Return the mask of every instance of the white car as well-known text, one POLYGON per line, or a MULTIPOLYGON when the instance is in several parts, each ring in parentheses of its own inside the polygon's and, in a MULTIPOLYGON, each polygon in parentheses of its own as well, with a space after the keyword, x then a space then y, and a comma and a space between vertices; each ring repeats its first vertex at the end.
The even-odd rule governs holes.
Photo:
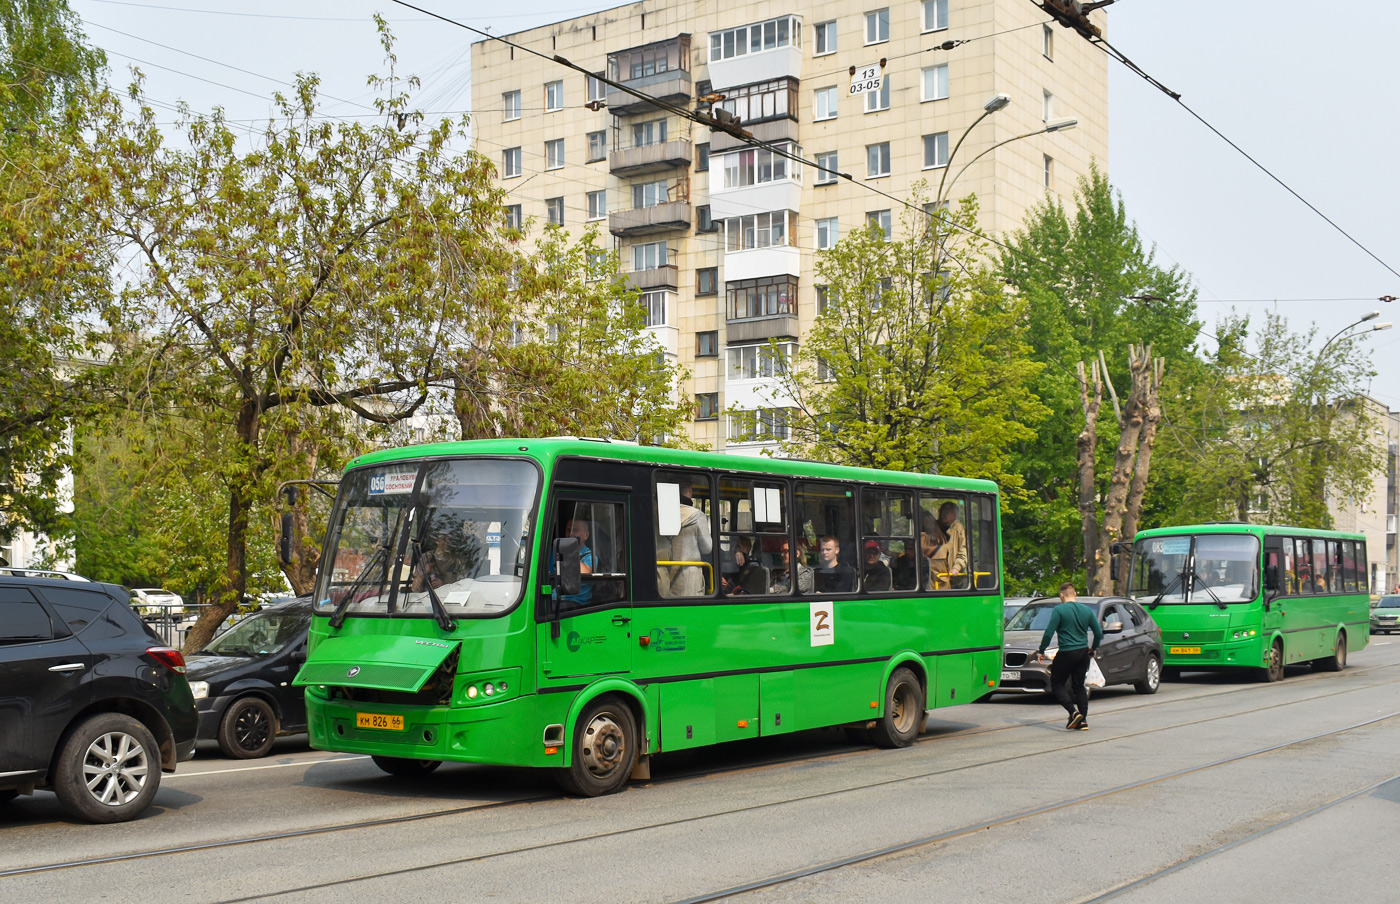
POLYGON ((159 588, 140 588, 131 590, 131 605, 146 619, 159 619, 168 618, 177 622, 183 620, 186 614, 185 602, 181 596, 173 592, 159 588))

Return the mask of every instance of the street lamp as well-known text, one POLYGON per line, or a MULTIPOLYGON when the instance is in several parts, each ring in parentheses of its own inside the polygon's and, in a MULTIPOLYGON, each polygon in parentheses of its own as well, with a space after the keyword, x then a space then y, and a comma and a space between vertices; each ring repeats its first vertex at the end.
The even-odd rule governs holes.
POLYGON ((971 131, 984 119, 990 115, 1003 109, 1010 104, 1010 97, 1003 93, 997 93, 984 104, 984 113, 971 123, 962 134, 950 152, 947 160, 944 165, 944 173, 936 197, 937 203, 934 210, 937 210, 943 199, 943 189, 947 176, 947 172, 961 145, 971 131))
POLYGON ((1386 330, 1392 328, 1392 323, 1388 322, 1374 325, 1367 329, 1345 336, 1343 334, 1380 316, 1380 310, 1374 310, 1369 312, 1356 321, 1341 329, 1326 342, 1319 353, 1319 359, 1332 344, 1340 339, 1345 340, 1371 332, 1386 330))
MULTIPOLYGON (((963 173, 974 163, 983 156, 1006 144, 1019 140, 1043 134, 1069 130, 1075 128, 1078 124, 1076 119, 1067 119, 1051 123, 1038 130, 1009 138, 995 144, 985 149, 963 165, 947 184, 947 188, 949 192, 963 173)), ((938 200, 940 207, 943 199, 942 192, 942 186, 940 183, 940 195, 938 200)))

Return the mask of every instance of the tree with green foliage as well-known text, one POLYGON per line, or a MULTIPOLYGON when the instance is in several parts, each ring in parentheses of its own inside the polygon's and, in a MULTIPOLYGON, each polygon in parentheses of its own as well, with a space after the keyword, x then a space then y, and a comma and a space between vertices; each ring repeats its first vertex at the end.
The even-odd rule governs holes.
POLYGON ((794 366, 781 368, 779 395, 794 408, 783 450, 811 458, 861 466, 995 479, 1014 497, 1022 484, 1010 457, 1013 444, 1034 439, 1033 425, 1046 413, 1030 388, 1042 366, 1029 357, 1026 302, 1007 294, 996 272, 984 263, 985 243, 970 236, 978 209, 973 198, 954 211, 943 209, 933 216, 914 209, 902 216, 899 236, 887 238, 876 224, 847 236, 817 260, 817 282, 825 288, 826 304, 803 343, 794 366))
POLYGON ((55 544, 44 552, 45 565, 63 559, 69 528, 61 489, 70 464, 69 430, 73 423, 94 410, 93 334, 83 327, 84 320, 101 304, 108 290, 111 259, 89 240, 90 210, 68 180, 68 160, 87 120, 84 100, 99 83, 104 61, 102 53, 87 46, 77 18, 63 1, 0 0, 0 217, 0 345, 7 359, 0 371, 0 543, 22 530, 37 531, 55 544))
MULTIPOLYGON (((211 436, 203 452, 193 443, 178 470, 223 493, 224 568, 211 590, 216 603, 188 633, 187 647, 197 648, 244 598, 253 568, 254 521, 274 512, 276 488, 287 479, 306 478, 304 436, 327 430, 329 445, 355 451, 374 447, 389 427, 421 412, 437 392, 457 392, 471 355, 505 353, 519 332, 558 317, 559 325, 601 319, 616 306, 625 312, 601 325, 623 331, 640 319, 624 311, 634 298, 615 280, 588 288, 555 272, 575 265, 582 253, 561 241, 530 250, 510 227, 488 159, 458 147, 466 141, 465 120, 428 126, 410 104, 416 79, 375 78, 381 123, 342 122, 318 115, 316 78, 304 76, 251 146, 220 114, 185 117, 179 147, 167 141, 138 84, 131 89, 132 114, 117 98, 105 97, 90 142, 70 164, 100 220, 98 237, 117 259, 130 262, 116 302, 108 309, 114 358, 126 379, 120 396, 152 418, 176 416, 201 420, 211 436)), ((532 378, 523 361, 478 383, 475 404, 456 396, 458 412, 471 405, 493 412, 518 378, 532 378)), ((667 368, 635 370, 654 381, 635 390, 670 397, 676 383, 667 368)), ((387 59, 394 66, 393 40, 380 22, 387 59)), ((602 348, 615 351, 627 338, 612 334, 602 348)), ((635 433, 644 426, 617 419, 612 426, 635 433)), ((555 374, 560 364, 541 360, 536 371, 555 374)), ((536 386, 533 395, 549 400, 550 390, 536 386)), ((554 401, 572 405, 577 390, 554 401)))
MULTIPOLYGON (((1168 414, 1185 387, 1184 375, 1190 374, 1199 324, 1195 318, 1195 294, 1187 274, 1178 267, 1163 268, 1152 250, 1145 247, 1121 200, 1103 173, 1095 167, 1080 181, 1071 210, 1052 197, 1029 212, 1022 228, 1006 238, 1010 247, 1001 254, 1000 272, 1027 306, 1028 332, 1033 339, 1032 359, 1044 365, 1032 388, 1050 411, 1034 438, 1018 443, 1010 468, 1023 475, 1030 496, 1007 514, 1003 525, 1009 586, 1018 592, 1045 591, 1065 581, 1083 582, 1084 523, 1081 517, 1076 440, 1085 423, 1076 364, 1104 357, 1108 378, 1117 386, 1130 386, 1129 350, 1132 345, 1151 345, 1155 356, 1163 358, 1166 376, 1160 400, 1168 414)), ((1108 492, 1121 434, 1118 422, 1103 417, 1097 434, 1094 503, 1100 507, 1108 492)), ((1143 506, 1148 521, 1173 491, 1150 477, 1143 506)))
POLYGON ((1191 398, 1183 401, 1164 432, 1175 462, 1171 478, 1181 491, 1175 518, 1180 521, 1233 520, 1331 528, 1328 500, 1365 496, 1385 462, 1385 445, 1374 440, 1375 423, 1361 399, 1372 372, 1369 355, 1355 338, 1344 338, 1315 350, 1316 331, 1292 332, 1283 316, 1267 311, 1262 324, 1252 330, 1249 318, 1231 315, 1217 327, 1218 345, 1205 361, 1191 398))

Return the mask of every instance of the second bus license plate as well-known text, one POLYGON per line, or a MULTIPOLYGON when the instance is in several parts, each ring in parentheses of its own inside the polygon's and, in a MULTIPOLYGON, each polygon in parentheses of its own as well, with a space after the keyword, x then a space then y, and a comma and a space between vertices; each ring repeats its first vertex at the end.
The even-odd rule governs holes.
POLYGON ((1004 670, 1001 674, 1001 681, 1019 681, 1021 678, 1021 672, 1019 671, 1004 670))
POLYGON ((388 715, 362 712, 356 714, 356 727, 365 728, 400 731, 404 730, 404 717, 400 715, 388 715))
POLYGON ((1200 646, 1174 646, 1169 648, 1169 654, 1174 655, 1200 654, 1201 650, 1200 646))

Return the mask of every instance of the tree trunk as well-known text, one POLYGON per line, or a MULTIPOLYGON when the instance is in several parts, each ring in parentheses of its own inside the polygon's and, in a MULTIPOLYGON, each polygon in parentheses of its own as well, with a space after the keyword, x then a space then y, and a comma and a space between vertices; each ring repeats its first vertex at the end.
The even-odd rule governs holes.
MULTIPOLYGON (((1164 369, 1164 359, 1158 358, 1151 361, 1151 369, 1144 406, 1144 422, 1138 447, 1132 482, 1127 499, 1122 532, 1124 542, 1131 542, 1136 534, 1143 504, 1156 432, 1162 416, 1160 404, 1160 391, 1164 369)), ((1119 577, 1115 584, 1115 592, 1121 595, 1125 593, 1129 575, 1126 567, 1120 569, 1119 577)), ((1150 359, 1150 347, 1145 353, 1150 359)))
POLYGON ((257 399, 245 398, 240 408, 236 428, 235 454, 250 471, 234 480, 229 496, 229 518, 227 540, 227 566, 223 591, 213 597, 211 607, 205 611, 186 634, 183 651, 187 653, 202 649, 213 636, 218 626, 238 608, 245 595, 247 583, 247 536, 252 503, 251 491, 254 484, 261 409, 257 399))
POLYGON ((1096 501, 1096 471, 1095 464, 1097 423, 1103 398, 1103 385, 1098 362, 1091 362, 1092 377, 1087 377, 1084 362, 1077 363, 1081 402, 1085 415, 1085 425, 1076 441, 1079 464, 1079 504, 1087 580, 1086 595, 1095 593, 1093 582, 1093 564, 1097 558, 1098 524, 1096 501), (1093 382, 1093 399, 1089 395, 1089 379, 1093 382))
MULTIPOLYGON (((319 545, 313 541, 311 533, 311 506, 317 491, 307 486, 298 489, 297 497, 302 504, 293 504, 290 513, 292 517, 292 564, 281 564, 281 569, 293 590, 299 597, 313 593, 321 552, 319 545)), ((318 460, 314 446, 302 446, 302 460, 303 474, 309 479, 316 479, 318 460)), ((273 517, 278 519, 277 530, 280 541, 280 518, 273 517)), ((295 445, 302 445, 294 440, 295 445)))

